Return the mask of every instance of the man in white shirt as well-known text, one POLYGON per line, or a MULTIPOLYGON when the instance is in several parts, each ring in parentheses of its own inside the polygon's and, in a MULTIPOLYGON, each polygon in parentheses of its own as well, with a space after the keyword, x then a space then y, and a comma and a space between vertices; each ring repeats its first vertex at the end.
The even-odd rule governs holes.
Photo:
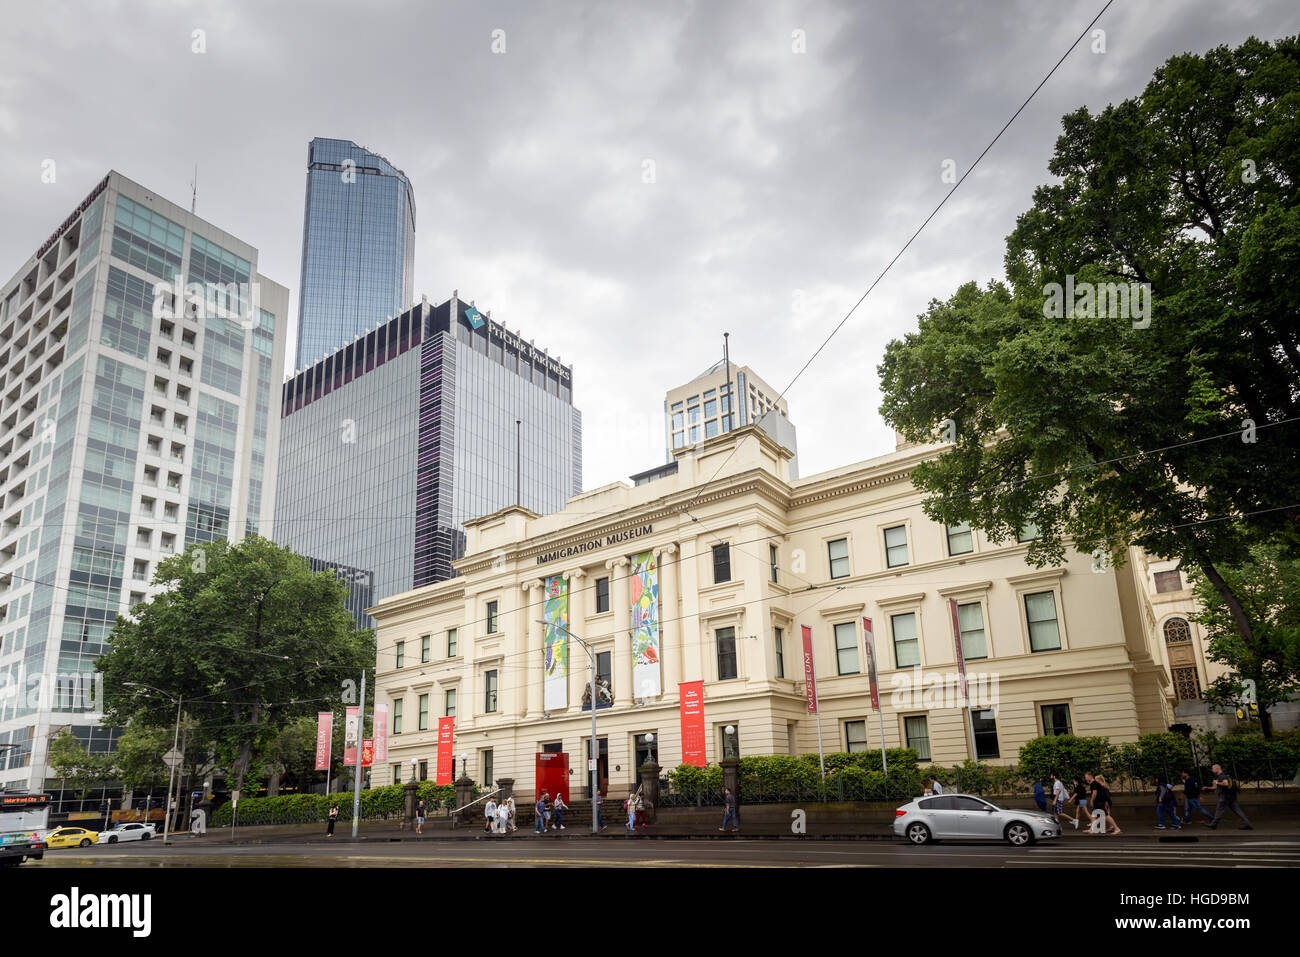
POLYGON ((1074 820, 1071 816, 1064 813, 1065 803, 1069 796, 1067 787, 1054 770, 1051 774, 1052 782, 1052 804, 1051 813, 1059 819, 1070 821, 1074 820))
POLYGON ((490 797, 487 802, 485 808, 485 820, 486 818, 485 831, 490 833, 495 831, 497 820, 497 804, 494 798, 490 797))

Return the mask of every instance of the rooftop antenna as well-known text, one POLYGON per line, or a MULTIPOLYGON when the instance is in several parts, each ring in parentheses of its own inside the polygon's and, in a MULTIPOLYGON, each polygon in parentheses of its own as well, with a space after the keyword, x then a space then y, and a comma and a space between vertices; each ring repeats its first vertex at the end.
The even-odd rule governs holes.
POLYGON ((197 164, 195 164, 194 171, 194 176, 191 183, 192 193, 191 214, 195 213, 197 197, 197 164))
POLYGON ((724 360, 726 367, 727 396, 726 400, 727 406, 726 427, 723 431, 731 431, 735 428, 733 416, 736 398, 731 383, 731 369, 729 359, 729 332, 724 332, 724 360))

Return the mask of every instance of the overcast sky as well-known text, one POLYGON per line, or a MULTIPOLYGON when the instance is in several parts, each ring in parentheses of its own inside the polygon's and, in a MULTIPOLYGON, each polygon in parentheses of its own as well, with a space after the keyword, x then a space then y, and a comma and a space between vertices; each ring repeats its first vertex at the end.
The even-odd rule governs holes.
MULTIPOLYGON (((418 208, 414 294, 441 303, 453 290, 575 367, 575 402, 584 412, 584 485, 590 489, 663 462, 662 395, 720 358, 723 331, 731 332, 732 356, 781 390, 944 194, 943 161, 964 170, 1102 6, 1105 0, 986 0, 982 2, 484 2, 367 0, 363 2, 68 2, 41 0, 7 7, 0 56, 0 273, 10 277, 110 167, 183 206, 198 163, 198 214, 260 249, 260 272, 291 288, 290 324, 296 323, 307 143, 314 135, 350 139, 385 156, 411 178, 418 208), (46 159, 56 160, 56 183, 40 182, 46 159), (206 53, 193 53, 196 29, 205 31, 206 53)), ((1291 0, 1118 0, 1102 19, 1105 53, 1083 42, 787 396, 804 476, 893 450, 893 434, 880 419, 876 369, 886 342, 912 329, 930 298, 946 298, 964 281, 1002 276, 1003 240, 1042 182, 1063 114, 1084 104, 1094 110, 1140 93, 1155 69, 1172 54, 1300 32, 1300 6, 1291 0)))

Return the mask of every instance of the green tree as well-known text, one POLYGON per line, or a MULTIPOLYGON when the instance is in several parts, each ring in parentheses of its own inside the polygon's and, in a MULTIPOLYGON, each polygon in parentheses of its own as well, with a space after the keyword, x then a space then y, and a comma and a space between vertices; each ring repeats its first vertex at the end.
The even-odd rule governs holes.
POLYGON ((172 728, 150 727, 132 721, 120 734, 113 757, 116 776, 124 788, 131 790, 153 790, 167 785, 169 770, 162 760, 163 755, 172 748, 173 736, 172 728))
POLYGON ((374 667, 374 634, 357 630, 345 606, 346 586, 329 572, 313 573, 300 555, 256 536, 233 545, 223 540, 189 546, 185 553, 160 562, 155 582, 168 588, 118 621, 109 641, 111 650, 96 663, 105 677, 106 721, 123 725, 135 720, 152 727, 173 727, 178 694, 191 726, 189 741, 214 745, 221 763, 230 769, 235 788, 241 788, 256 754, 293 718, 315 713, 321 702, 337 700, 344 680, 355 680, 362 667, 374 667))
POLYGON ((1060 563, 1069 546, 1119 564, 1131 544, 1199 570, 1219 596, 1243 643, 1254 652, 1282 664, 1254 635, 1254 624, 1221 569, 1247 562, 1252 543, 1271 539, 1292 552, 1300 548, 1300 456, 1295 456, 1300 409, 1300 140, 1300 40, 1291 37, 1272 45, 1252 38, 1240 47, 1172 58, 1155 75, 1142 95, 1094 115, 1083 109, 1067 116, 1049 168, 1060 182, 1040 187, 1007 242, 1008 284, 963 285, 948 301, 932 301, 916 332, 888 345, 881 367, 884 419, 912 441, 953 440, 947 450, 912 471, 929 516, 948 525, 967 521, 1002 542, 1032 521, 1041 532, 1027 552, 1033 565, 1060 563), (1067 284, 1149 283, 1152 308, 1146 319, 1088 303, 1057 318, 1052 302, 1067 284))
POLYGON ((1261 728, 1266 739, 1274 736, 1268 708, 1275 703, 1288 701, 1300 691, 1300 559, 1290 558, 1278 546, 1265 544, 1253 547, 1248 563, 1221 568, 1222 575, 1252 621, 1254 642, 1244 641, 1221 595, 1203 575, 1194 575, 1190 581, 1201 609, 1193 618, 1204 628, 1207 638, 1207 658, 1231 667, 1233 673, 1218 677, 1204 694, 1207 700, 1221 707, 1235 708, 1248 697, 1246 680, 1253 683, 1253 701, 1258 704, 1261 728))
POLYGON ((91 755, 68 728, 64 728, 50 743, 47 754, 47 765, 53 776, 61 781, 61 786, 81 793, 83 797, 88 790, 106 783, 112 778, 112 767, 108 755, 91 755))

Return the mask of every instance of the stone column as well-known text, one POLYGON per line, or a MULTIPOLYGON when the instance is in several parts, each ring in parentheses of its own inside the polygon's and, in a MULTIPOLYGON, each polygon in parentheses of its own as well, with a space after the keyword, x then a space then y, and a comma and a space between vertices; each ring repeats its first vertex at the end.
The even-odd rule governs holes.
POLYGON ((647 814, 647 819, 653 822, 659 799, 659 779, 660 769, 657 763, 652 761, 638 768, 641 789, 645 799, 651 806, 647 814))
POLYGON ((527 653, 532 618, 527 585, 522 585, 523 600, 515 616, 515 623, 508 644, 508 656, 505 667, 510 673, 509 690, 502 704, 507 713, 521 719, 526 715, 528 708, 528 691, 527 687, 530 658, 527 653))
POLYGON ((704 676, 701 625, 699 614, 699 584, 701 563, 710 563, 708 547, 704 556, 699 556, 700 540, 697 536, 688 542, 681 542, 682 553, 679 564, 680 608, 679 634, 681 638, 682 682, 700 681, 704 676))
POLYGON ((740 804, 739 781, 739 758, 724 758, 719 761, 722 771, 723 787, 729 789, 736 799, 737 809, 737 817, 740 804))
POLYGON ((544 670, 544 626, 538 623, 544 614, 543 591, 540 581, 530 581, 521 585, 527 606, 527 635, 525 655, 521 667, 521 680, 526 686, 526 709, 520 716, 538 715, 542 713, 544 670))
POLYGON ((663 696, 677 697, 682 679, 682 625, 678 603, 678 586, 680 563, 676 544, 670 544, 660 549, 658 554, 660 591, 660 654, 662 666, 663 696))
MULTIPOLYGON (((630 622, 630 586, 629 579, 630 563, 629 558, 623 557, 605 562, 611 578, 615 645, 613 661, 612 690, 616 703, 631 704, 634 698, 633 675, 634 660, 631 651, 630 622)), ((593 707, 595 706, 596 694, 593 688, 593 707)))
MULTIPOLYGON (((581 568, 566 572, 569 590, 569 632, 587 640, 591 638, 586 629, 586 610, 591 599, 589 593, 584 590, 586 574, 581 568)), ((579 709, 587 675, 589 671, 588 655, 581 643, 570 639, 569 652, 568 710, 579 709)))
MULTIPOLYGON (((463 776, 456 779, 454 783, 455 791, 455 809, 463 808, 472 801, 473 780, 467 776, 463 776)), ((467 810, 461 810, 453 819, 453 824, 469 822, 472 827, 474 820, 473 814, 474 807, 467 810)), ((475 804, 480 820, 478 824, 482 825, 482 819, 483 811, 481 806, 475 804)))
POLYGON ((414 828, 416 813, 417 792, 418 782, 413 779, 404 786, 405 808, 404 818, 402 824, 402 828, 414 828))

